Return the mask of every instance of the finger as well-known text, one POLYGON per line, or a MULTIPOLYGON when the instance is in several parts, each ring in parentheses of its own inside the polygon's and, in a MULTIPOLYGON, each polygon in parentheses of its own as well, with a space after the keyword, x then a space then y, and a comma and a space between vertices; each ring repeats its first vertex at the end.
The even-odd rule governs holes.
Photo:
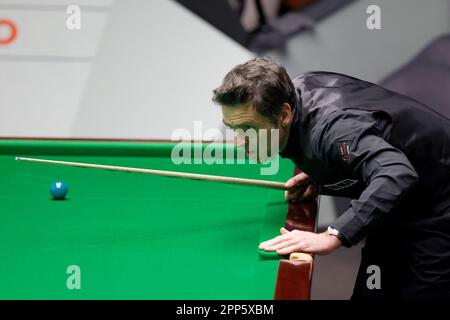
POLYGON ((303 194, 304 190, 302 187, 301 189, 297 189, 292 191, 287 191, 286 196, 285 195, 286 200, 296 200, 303 194))
POLYGON ((262 249, 266 248, 267 247, 278 243, 282 241, 283 241, 279 236, 272 239, 265 241, 261 243, 260 242, 259 248, 262 249))
POLYGON ((299 174, 293 177, 286 182, 286 186, 289 188, 291 188, 297 185, 307 184, 309 182, 309 178, 306 174, 302 173, 299 174))
POLYGON ((305 192, 308 186, 306 185, 298 185, 294 187, 287 190, 287 194, 288 196, 290 195, 297 196, 305 192))
POLYGON ((268 240, 264 242, 262 242, 259 246, 260 249, 263 249, 270 246, 276 245, 282 242, 287 240, 289 236, 290 239, 290 235, 289 234, 285 234, 285 235, 278 236, 270 240, 268 240))
POLYGON ((289 231, 284 227, 283 226, 280 230, 281 235, 282 234, 286 234, 291 232, 289 231))
POLYGON ((290 179, 286 182, 286 187, 290 189, 296 188, 298 186, 304 184, 306 184, 306 182, 302 182, 302 180, 296 179, 295 180, 295 177, 290 179))
POLYGON ((298 240, 294 239, 290 239, 283 242, 279 243, 275 245, 265 247, 264 251, 277 251, 284 248, 293 246, 298 244, 298 240))
POLYGON ((302 196, 305 199, 310 199, 314 197, 315 195, 316 197, 315 190, 315 189, 313 185, 311 185, 313 184, 309 185, 305 191, 302 196))
POLYGON ((295 252, 303 252, 301 243, 296 243, 289 246, 281 248, 276 252, 280 255, 286 255, 295 252))

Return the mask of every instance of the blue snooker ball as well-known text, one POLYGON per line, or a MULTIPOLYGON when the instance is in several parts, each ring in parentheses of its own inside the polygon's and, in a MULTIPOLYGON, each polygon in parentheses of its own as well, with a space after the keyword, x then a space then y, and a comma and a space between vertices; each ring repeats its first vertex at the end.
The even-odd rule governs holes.
POLYGON ((68 192, 68 186, 62 181, 57 181, 53 183, 52 184, 50 188, 50 192, 54 200, 60 200, 64 199, 68 192))

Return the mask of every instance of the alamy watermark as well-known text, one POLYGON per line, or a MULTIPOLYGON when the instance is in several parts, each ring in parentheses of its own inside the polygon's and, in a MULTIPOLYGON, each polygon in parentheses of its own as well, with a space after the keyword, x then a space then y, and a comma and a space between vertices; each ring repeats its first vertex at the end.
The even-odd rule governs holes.
POLYGON ((68 16, 66 20, 66 28, 69 30, 80 30, 81 28, 81 8, 77 5, 69 5, 66 10, 66 12, 68 16))
POLYGON ((372 30, 380 30, 382 29, 381 20, 381 10, 380 6, 376 5, 371 5, 367 7, 366 12, 366 13, 370 15, 367 17, 366 24, 367 29, 372 30))
POLYGON ((69 265, 66 270, 66 274, 70 275, 66 278, 66 285, 67 289, 72 290, 80 290, 81 288, 81 270, 79 266, 77 265, 69 265))
POLYGON ((201 121, 195 121, 193 133, 186 129, 178 129, 174 130, 171 136, 172 141, 181 141, 173 147, 171 154, 171 159, 173 163, 178 165, 187 164, 262 164, 260 171, 261 175, 275 175, 279 169, 279 130, 275 128, 263 129, 256 130, 251 128, 245 130, 241 129, 226 129, 224 132, 218 129, 210 129, 204 130, 201 121), (236 148, 224 148, 222 143, 217 143, 217 141, 233 141, 236 148), (195 146, 200 143, 195 141, 201 141, 202 147, 196 148, 195 146), (207 144, 203 141, 209 141, 207 144))

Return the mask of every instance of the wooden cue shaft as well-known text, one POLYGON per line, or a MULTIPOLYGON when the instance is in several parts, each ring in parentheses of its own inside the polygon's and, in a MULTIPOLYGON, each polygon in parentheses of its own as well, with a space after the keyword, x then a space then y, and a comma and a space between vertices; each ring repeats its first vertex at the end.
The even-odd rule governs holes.
POLYGON ((282 190, 288 190, 284 183, 272 181, 251 179, 238 178, 230 177, 201 174, 187 173, 179 172, 148 169, 116 166, 95 164, 73 162, 41 159, 16 157, 15 160, 54 164, 78 167, 91 168, 103 169, 117 171, 141 173, 171 177, 184 178, 198 180, 204 180, 236 184, 248 185, 282 190))

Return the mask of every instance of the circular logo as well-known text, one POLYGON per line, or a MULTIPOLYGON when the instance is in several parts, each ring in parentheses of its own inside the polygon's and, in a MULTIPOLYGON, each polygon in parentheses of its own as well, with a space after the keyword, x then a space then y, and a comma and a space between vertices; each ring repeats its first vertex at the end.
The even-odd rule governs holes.
POLYGON ((11 21, 6 19, 0 19, 0 45, 6 45, 12 43, 15 39, 17 35, 17 28, 15 24, 11 21), (1 32, 3 29, 7 29, 7 33, 6 36, 1 32))

